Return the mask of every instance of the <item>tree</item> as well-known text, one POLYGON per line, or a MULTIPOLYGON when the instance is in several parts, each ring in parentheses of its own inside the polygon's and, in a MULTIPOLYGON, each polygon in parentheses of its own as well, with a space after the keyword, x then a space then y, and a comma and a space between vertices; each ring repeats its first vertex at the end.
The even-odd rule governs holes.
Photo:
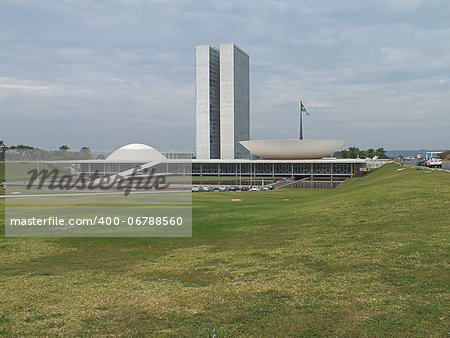
POLYGON ((85 146, 81 148, 80 153, 81 156, 79 157, 82 159, 93 159, 94 157, 90 149, 90 147, 85 146))
POLYGON ((15 145, 7 147, 6 148, 10 150, 12 150, 12 152, 8 153, 9 155, 7 156, 12 156, 13 161, 14 160, 30 160, 33 158, 33 154, 34 152, 37 148, 30 146, 22 144, 18 144, 20 145, 15 145))
POLYGON ((4 161, 5 159, 5 154, 7 147, 3 140, 0 140, 0 161, 4 161))
POLYGON ((443 160, 448 159, 450 159, 450 150, 443 152, 437 155, 443 160))
POLYGON ((376 156, 375 150, 373 148, 369 148, 367 151, 367 157, 372 158, 375 156, 376 156))
POLYGON ((348 157, 351 158, 357 158, 359 156, 360 150, 359 148, 355 147, 349 147, 348 150, 348 157))
POLYGON ((340 158, 358 158, 358 157, 362 159, 368 158, 372 158, 376 156, 378 156, 378 158, 386 158, 386 155, 383 148, 379 148, 375 151, 372 147, 367 150, 361 150, 357 147, 352 146, 347 149, 342 150, 335 153, 335 157, 340 158))
POLYGON ((33 150, 37 148, 30 146, 22 144, 21 144, 14 146, 10 146, 9 149, 14 150, 33 150))
POLYGON ((63 145, 59 147, 59 150, 63 151, 67 151, 71 149, 70 148, 68 145, 63 145))
POLYGON ((375 149, 375 154, 379 159, 383 159, 387 158, 385 151, 383 147, 382 147, 375 149))
POLYGON ((362 150, 360 150, 358 156, 359 158, 364 159, 368 158, 369 157, 368 155, 368 151, 362 150))
POLYGON ((348 150, 345 149, 341 151, 339 156, 337 157, 342 158, 348 158, 349 156, 348 150))

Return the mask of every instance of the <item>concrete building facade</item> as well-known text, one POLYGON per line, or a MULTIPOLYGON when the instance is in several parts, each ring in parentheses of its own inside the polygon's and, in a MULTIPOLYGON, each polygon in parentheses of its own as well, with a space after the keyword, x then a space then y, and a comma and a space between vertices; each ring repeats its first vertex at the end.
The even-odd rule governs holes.
POLYGON ((249 151, 238 142, 248 140, 250 135, 249 110, 249 56, 233 43, 220 45, 220 50, 208 45, 196 46, 196 150, 198 159, 228 159, 249 158, 249 151))
POLYGON ((220 137, 221 159, 236 159, 249 158, 249 151, 238 142, 248 140, 250 137, 249 104, 249 56, 233 43, 220 45, 220 75, 221 79, 220 84, 220 137))
POLYGON ((220 159, 220 54, 219 50, 207 45, 196 47, 196 150, 198 158, 207 159, 220 159))

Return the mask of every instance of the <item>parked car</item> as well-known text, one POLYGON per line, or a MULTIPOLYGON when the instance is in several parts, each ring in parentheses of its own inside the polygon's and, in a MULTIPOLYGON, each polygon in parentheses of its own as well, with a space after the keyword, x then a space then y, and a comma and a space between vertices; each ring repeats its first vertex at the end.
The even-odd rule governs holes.
POLYGON ((240 190, 238 186, 232 186, 228 189, 231 191, 239 191, 240 190))
POLYGON ((201 191, 201 187, 197 185, 196 185, 192 187, 192 192, 200 192, 201 191))
POLYGON ((259 191, 262 190, 258 187, 253 187, 252 186, 251 191, 259 191))
POLYGON ((214 187, 210 186, 203 186, 202 189, 204 192, 212 192, 214 191, 214 187))
POLYGON ((426 164, 426 163, 425 159, 419 159, 417 162, 417 166, 425 166, 426 164))
POLYGON ((219 189, 219 191, 227 191, 228 189, 228 187, 226 186, 220 186, 219 189))
POLYGON ((242 186, 240 190, 243 191, 249 191, 249 187, 247 186, 242 186))
POLYGON ((431 168, 434 167, 441 168, 442 166, 442 160, 440 158, 434 157, 427 161, 427 166, 431 168))
POLYGON ((274 186, 273 185, 269 185, 267 186, 268 190, 274 190, 274 186))

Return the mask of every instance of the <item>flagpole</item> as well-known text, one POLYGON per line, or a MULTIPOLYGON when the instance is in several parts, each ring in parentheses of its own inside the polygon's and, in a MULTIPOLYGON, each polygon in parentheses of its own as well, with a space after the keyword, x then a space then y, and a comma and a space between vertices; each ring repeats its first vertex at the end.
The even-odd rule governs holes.
POLYGON ((300 124, 299 139, 302 140, 303 140, 303 136, 302 119, 302 101, 300 101, 299 112, 300 110, 300 124))

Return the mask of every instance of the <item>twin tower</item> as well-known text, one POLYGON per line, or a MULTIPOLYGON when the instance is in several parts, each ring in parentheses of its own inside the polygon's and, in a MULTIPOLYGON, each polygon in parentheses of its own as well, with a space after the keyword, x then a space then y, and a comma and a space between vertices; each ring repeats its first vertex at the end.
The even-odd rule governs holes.
POLYGON ((196 46, 196 145, 197 159, 234 159, 249 158, 249 151, 241 145, 239 141, 249 140, 250 133, 249 110, 249 55, 232 43, 221 44, 219 49, 208 45, 196 46))

